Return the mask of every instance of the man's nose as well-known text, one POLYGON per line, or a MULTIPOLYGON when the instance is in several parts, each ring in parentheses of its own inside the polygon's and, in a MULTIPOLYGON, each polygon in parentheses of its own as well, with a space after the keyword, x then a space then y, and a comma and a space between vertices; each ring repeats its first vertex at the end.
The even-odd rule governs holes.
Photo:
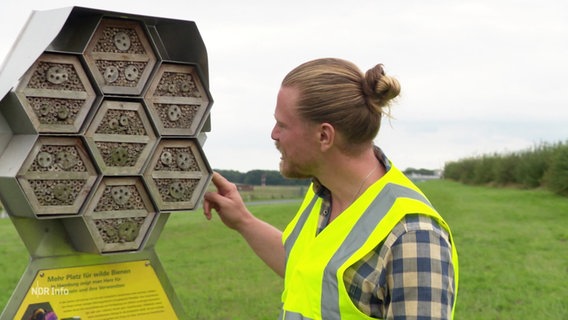
POLYGON ((276 141, 278 140, 279 133, 276 125, 275 125, 272 130, 271 134, 271 138, 276 141))

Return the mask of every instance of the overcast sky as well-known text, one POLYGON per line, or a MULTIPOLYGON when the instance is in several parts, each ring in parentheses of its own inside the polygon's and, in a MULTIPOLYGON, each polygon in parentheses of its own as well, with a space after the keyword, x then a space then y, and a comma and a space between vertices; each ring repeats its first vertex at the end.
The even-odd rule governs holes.
POLYGON ((562 0, 393 1, 366 0, 344 1, 325 0, 251 1, 212 0, 202 1, 158 0, 117 1, 97 0, 6 0, 0 12, 0 61, 4 59, 32 11, 77 6, 151 16, 195 21, 205 42, 209 54, 210 90, 215 102, 212 111, 212 130, 204 147, 208 161, 213 168, 246 171, 253 169, 278 170, 279 154, 270 138, 276 95, 283 76, 294 67, 308 60, 323 57, 337 57, 353 61, 364 71, 379 63, 383 63, 387 73, 398 78, 403 92, 392 109, 393 120, 384 121, 376 142, 399 168, 443 168, 445 162, 488 153, 523 150, 544 142, 568 141, 568 1, 562 0))

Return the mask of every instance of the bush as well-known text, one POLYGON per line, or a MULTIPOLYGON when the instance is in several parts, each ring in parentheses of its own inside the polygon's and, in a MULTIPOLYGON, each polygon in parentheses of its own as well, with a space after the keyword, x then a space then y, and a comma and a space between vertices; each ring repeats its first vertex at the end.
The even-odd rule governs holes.
POLYGON ((527 188, 545 187, 558 194, 568 196, 568 144, 560 142, 556 144, 542 144, 530 149, 515 153, 486 155, 475 158, 467 158, 457 161, 446 163, 444 169, 443 178, 457 181, 467 184, 517 185, 527 188))
POLYGON ((521 152, 519 154, 518 164, 514 173, 517 181, 525 188, 536 188, 542 186, 544 183, 544 176, 548 169, 551 159, 553 153, 554 147, 546 144, 543 144, 532 149, 521 152))
POLYGON ((519 184, 515 176, 516 169, 518 165, 519 155, 512 153, 507 155, 495 158, 496 160, 493 169, 494 182, 499 185, 503 185, 519 184))
POLYGON ((560 145, 554 152, 550 165, 546 174, 546 186, 552 191, 558 194, 568 196, 568 145, 560 145))
POLYGON ((493 168, 495 167, 497 161, 495 156, 488 155, 490 156, 483 156, 480 158, 473 160, 473 181, 472 179, 473 184, 486 184, 494 181, 494 172, 493 168))

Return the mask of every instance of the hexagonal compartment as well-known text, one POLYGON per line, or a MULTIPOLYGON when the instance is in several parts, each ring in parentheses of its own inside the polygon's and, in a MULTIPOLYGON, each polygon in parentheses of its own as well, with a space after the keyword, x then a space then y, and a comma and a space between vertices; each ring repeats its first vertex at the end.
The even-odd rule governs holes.
POLYGON ((107 18, 103 18, 94 33, 92 38, 87 47, 84 56, 88 66, 96 82, 103 93, 107 94, 130 95, 140 95, 156 63, 156 56, 143 28, 142 24, 137 21, 107 18))
MULTIPOLYGON (((78 214, 97 179, 97 173, 85 148, 81 139, 68 137, 39 137, 33 148, 22 165, 17 175, 17 179, 35 215, 39 217, 53 215, 74 215, 78 214)), ((18 211, 12 214, 18 215, 18 211)))
POLYGON ((150 114, 153 119, 158 131, 162 135, 185 135, 194 136, 198 134, 209 113, 211 103, 210 102, 209 94, 203 85, 198 73, 196 67, 190 65, 174 64, 162 64, 153 78, 145 97, 150 114))
POLYGON ((144 178, 151 194, 160 211, 172 211, 193 210, 197 205, 207 186, 210 181, 212 175, 212 171, 204 156, 202 149, 196 139, 162 139, 159 143, 144 173, 144 178))
MULTIPOLYGON (((25 112, 38 133, 78 133, 95 99, 96 95, 78 58, 71 55, 43 53, 28 70, 15 90, 16 95, 20 101, 25 112)), ((12 115, 19 114, 19 111, 5 112, 12 115)), ((17 104, 11 104, 9 108, 19 108, 17 104)), ((8 122, 20 120, 14 118, 7 118, 8 122)))
POLYGON ((139 174, 156 143, 156 136, 150 121, 147 116, 142 103, 110 100, 105 100, 85 133, 85 138, 97 165, 104 175, 120 175, 139 174))
POLYGON ((105 253, 124 251, 136 251, 142 248, 144 241, 152 230, 153 221, 157 213, 140 177, 104 177, 96 189, 84 210, 81 217, 65 219, 64 223, 74 246, 78 250, 86 252, 105 253))

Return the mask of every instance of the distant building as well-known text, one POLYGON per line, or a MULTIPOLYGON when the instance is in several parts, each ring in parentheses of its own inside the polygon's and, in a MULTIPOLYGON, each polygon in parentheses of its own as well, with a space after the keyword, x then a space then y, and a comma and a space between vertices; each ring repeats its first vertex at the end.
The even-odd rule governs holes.
POLYGON ((414 182, 420 182, 430 180, 436 180, 441 178, 442 176, 442 170, 435 170, 434 169, 433 174, 429 175, 424 174, 414 173, 407 174, 407 177, 414 182))
POLYGON ((245 184, 236 183, 237 189, 240 191, 254 191, 254 187, 253 185, 245 184))

